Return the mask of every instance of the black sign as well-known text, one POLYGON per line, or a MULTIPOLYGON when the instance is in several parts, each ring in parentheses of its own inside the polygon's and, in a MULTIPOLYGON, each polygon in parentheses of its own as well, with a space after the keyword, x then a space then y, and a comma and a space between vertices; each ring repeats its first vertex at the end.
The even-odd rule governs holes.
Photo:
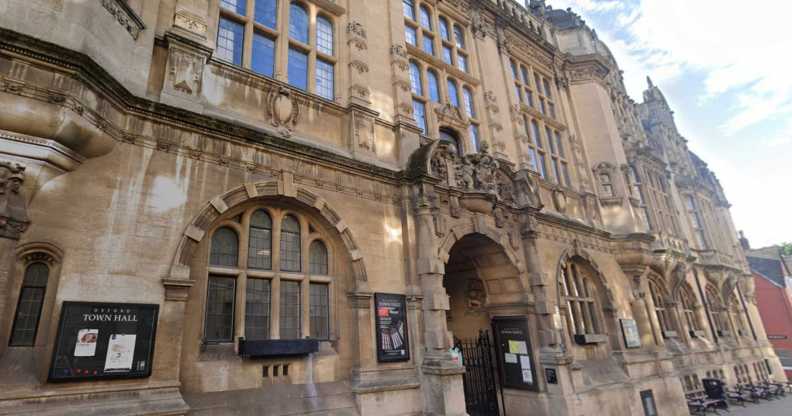
POLYGON ((375 298, 376 328, 377 340, 377 357, 379 362, 387 362, 408 361, 410 358, 406 309, 406 300, 405 295, 376 293, 375 298))
POLYGON ((551 384, 556 384, 558 383, 557 374, 557 370, 553 368, 545 368, 546 383, 551 384))
POLYGON ((112 378, 138 378, 150 376, 159 306, 154 304, 71 302, 63 302, 53 358, 49 374, 49 381, 73 381, 112 378))
POLYGON ((535 366, 531 354, 532 349, 528 332, 528 322, 526 317, 495 317, 492 322, 496 345, 499 366, 501 370, 502 387, 530 390, 538 389, 535 366))

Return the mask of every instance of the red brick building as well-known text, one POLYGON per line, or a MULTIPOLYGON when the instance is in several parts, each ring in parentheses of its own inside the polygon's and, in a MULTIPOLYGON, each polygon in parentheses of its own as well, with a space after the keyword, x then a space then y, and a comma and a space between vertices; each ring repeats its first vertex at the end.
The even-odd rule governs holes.
POLYGON ((747 258, 754 276, 757 304, 767 335, 781 361, 788 378, 792 379, 792 272, 790 272, 790 264, 792 259, 781 255, 777 246, 750 251, 747 258))

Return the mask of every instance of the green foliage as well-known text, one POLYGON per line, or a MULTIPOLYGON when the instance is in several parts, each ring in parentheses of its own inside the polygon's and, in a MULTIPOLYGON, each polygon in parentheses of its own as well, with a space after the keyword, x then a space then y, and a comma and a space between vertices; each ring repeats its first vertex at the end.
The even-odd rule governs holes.
POLYGON ((780 251, 782 255, 788 256, 792 256, 792 243, 788 242, 781 243, 780 250, 780 251))

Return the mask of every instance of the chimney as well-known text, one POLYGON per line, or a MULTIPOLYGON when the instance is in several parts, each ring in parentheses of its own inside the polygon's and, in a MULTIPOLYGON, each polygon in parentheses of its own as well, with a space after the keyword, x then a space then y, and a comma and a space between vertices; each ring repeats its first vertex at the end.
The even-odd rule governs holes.
POLYGON ((743 250, 748 251, 751 249, 749 241, 745 236, 743 230, 739 231, 739 240, 743 250))

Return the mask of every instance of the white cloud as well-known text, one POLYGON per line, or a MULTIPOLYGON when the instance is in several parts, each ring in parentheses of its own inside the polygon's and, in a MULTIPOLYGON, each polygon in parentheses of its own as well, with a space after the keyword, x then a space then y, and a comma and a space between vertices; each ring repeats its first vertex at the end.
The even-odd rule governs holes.
POLYGON ((702 104, 715 100, 727 93, 737 94, 736 106, 730 109, 730 117, 721 126, 724 134, 731 135, 765 120, 792 114, 792 78, 789 74, 792 61, 787 33, 788 17, 792 12, 792 2, 780 2, 776 0, 754 0, 748 5, 738 0, 640 0, 633 4, 612 5, 613 1, 581 0, 551 0, 551 4, 559 8, 571 7, 585 17, 608 13, 618 13, 611 19, 617 26, 609 28, 596 28, 603 39, 609 44, 625 72, 625 82, 632 95, 642 90, 644 77, 647 73, 660 83, 694 71, 704 75, 702 104), (627 35, 627 39, 616 40, 615 33, 620 30, 627 35))

